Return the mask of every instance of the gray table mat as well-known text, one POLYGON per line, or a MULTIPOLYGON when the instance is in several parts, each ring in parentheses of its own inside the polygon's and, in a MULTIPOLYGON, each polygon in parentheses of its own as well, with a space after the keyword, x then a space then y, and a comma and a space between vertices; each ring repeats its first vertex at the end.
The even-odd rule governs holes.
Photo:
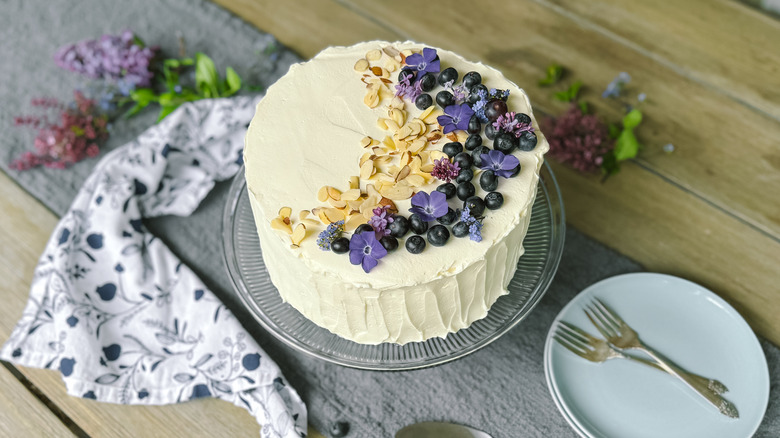
MULTIPOLYGON (((542 364, 544 340, 550 324, 561 308, 586 286, 612 275, 643 270, 638 264, 570 229, 566 235, 566 246, 557 276, 545 297, 525 321, 490 346, 455 362, 423 370, 390 373, 363 371, 333 365, 289 349, 259 327, 232 290, 222 261, 221 218, 229 184, 220 183, 191 217, 162 217, 147 224, 183 261, 193 268, 226 304, 281 367, 308 406, 310 424, 326 434, 333 420, 350 422, 350 437, 392 436, 401 426, 420 421, 436 420, 468 424, 491 433, 495 437, 557 437, 576 436, 556 408, 546 386, 542 364)), ((273 57, 263 55, 275 40, 213 4, 202 0, 136 0, 132 2, 17 0, 0 0, 0 130, 0 168, 56 214, 63 214, 97 160, 86 160, 65 171, 41 169, 20 173, 8 170, 8 162, 32 144, 33 133, 13 126, 13 117, 27 111, 31 97, 48 96, 69 99, 72 89, 84 85, 84 79, 58 69, 51 60, 55 49, 64 44, 130 28, 149 43, 159 45, 168 54, 178 53, 177 34, 183 37, 191 54, 199 50, 211 55, 219 69, 231 64, 249 83, 267 86, 280 77, 298 57, 281 47, 273 57)), ((770 403, 756 437, 780 437, 780 350, 766 341, 761 341, 770 368, 770 403)), ((140 117, 113 123, 111 138, 102 153, 126 143, 155 121, 156 114, 150 110, 140 117)), ((256 436, 257 430, 247 430, 245 436, 256 436)))

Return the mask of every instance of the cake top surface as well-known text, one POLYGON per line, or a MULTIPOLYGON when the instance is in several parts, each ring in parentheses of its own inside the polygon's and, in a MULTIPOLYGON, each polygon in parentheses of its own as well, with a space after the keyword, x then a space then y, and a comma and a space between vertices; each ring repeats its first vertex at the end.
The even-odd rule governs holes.
MULTIPOLYGON (((266 223, 258 220, 258 227, 284 228, 289 223, 288 231, 273 232, 312 270, 327 273, 357 286, 381 290, 427 282, 437 278, 456 274, 474 263, 483 263, 488 248, 505 237, 530 211, 540 167, 548 145, 535 120, 526 93, 496 70, 480 63, 470 62, 451 52, 417 43, 371 41, 348 47, 333 47, 326 49, 309 61, 291 66, 289 72, 270 87, 259 104, 246 136, 245 161, 248 190, 266 223), (509 90, 505 103, 509 111, 529 115, 538 141, 532 151, 515 149, 510 153, 520 162, 520 171, 515 177, 499 178, 497 191, 503 194, 504 204, 497 210, 485 209, 480 241, 451 236, 444 246, 436 247, 428 243, 421 254, 412 254, 403 247, 412 232, 400 240, 399 248, 384 257, 368 272, 350 263, 350 255, 321 250, 317 236, 327 228, 325 222, 346 221, 344 236, 352 236, 356 225, 370 218, 374 207, 389 204, 408 219, 413 200, 420 204, 420 191, 430 195, 443 181, 431 175, 435 163, 442 164, 447 157, 442 151, 444 145, 454 140, 464 143, 468 135, 461 120, 451 133, 446 125, 457 121, 456 104, 445 113, 435 102, 427 112, 419 109, 409 99, 395 98, 401 68, 405 67, 406 55, 420 54, 410 59, 434 64, 430 49, 437 55, 441 70, 451 67, 458 71, 458 79, 446 89, 453 91, 467 72, 477 71, 487 89, 509 90)), ((475 194, 483 198, 486 193, 479 185, 481 169, 473 167, 475 194)), ((455 196, 446 202, 455 211, 463 208, 463 202, 455 196)), ((437 82, 429 93, 432 98, 446 88, 437 82)), ((493 141, 485 137, 484 128, 481 132, 482 144, 492 149, 493 141)))

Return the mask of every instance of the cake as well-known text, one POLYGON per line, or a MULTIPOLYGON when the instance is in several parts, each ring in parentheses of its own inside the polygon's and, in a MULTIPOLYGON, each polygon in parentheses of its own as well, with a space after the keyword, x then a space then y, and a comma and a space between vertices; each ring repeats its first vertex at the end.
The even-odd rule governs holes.
POLYGON ((361 344, 406 343, 447 336, 486 316, 493 303, 506 292, 523 248, 547 143, 534 118, 526 94, 494 68, 466 60, 453 52, 416 43, 371 41, 352 46, 327 48, 309 61, 291 66, 288 73, 271 86, 259 104, 246 136, 244 156, 247 187, 264 261, 271 279, 283 299, 309 320, 341 337, 361 344))

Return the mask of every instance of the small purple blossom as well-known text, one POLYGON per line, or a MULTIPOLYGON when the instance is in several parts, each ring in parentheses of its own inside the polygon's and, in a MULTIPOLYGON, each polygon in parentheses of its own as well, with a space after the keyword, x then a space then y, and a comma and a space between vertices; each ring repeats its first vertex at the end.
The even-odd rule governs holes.
POLYGON ((485 154, 481 154, 482 163, 481 170, 492 170, 495 174, 504 178, 508 178, 512 176, 513 172, 517 167, 520 164, 518 159, 513 155, 507 155, 500 151, 496 150, 492 150, 485 154))
POLYGON ((432 171, 431 170, 431 175, 440 180, 447 182, 449 182, 456 179, 460 171, 459 163, 455 163, 451 162, 448 158, 442 158, 434 161, 434 167, 432 171))
POLYGON ((438 73, 440 70, 440 60, 438 59, 437 50, 430 48, 424 48, 422 54, 416 53, 406 57, 405 62, 407 66, 412 67, 412 69, 418 71, 417 79, 421 78, 424 73, 438 73))
POLYGON ((448 213, 449 208, 447 202, 445 193, 434 191, 429 194, 423 191, 420 191, 411 198, 412 208, 409 209, 410 212, 418 214, 424 221, 430 221, 443 216, 448 213))
POLYGON ((390 206, 381 206, 373 209, 373 216, 369 219, 368 224, 371 225, 375 232, 377 238, 381 238, 383 236, 389 235, 390 231, 388 227, 394 220, 393 216, 389 212, 390 206))
POLYGON ((493 122, 493 125, 496 130, 501 130, 515 135, 515 137, 519 138, 523 132, 529 131, 534 133, 534 126, 530 123, 522 123, 515 118, 516 114, 515 112, 509 112, 499 116, 497 120, 493 122))
POLYGON ((447 106, 444 110, 445 114, 437 117, 437 121, 443 128, 443 133, 446 134, 456 130, 466 130, 471 117, 475 114, 474 110, 466 104, 459 105, 453 105, 447 106))
POLYGON ((330 250, 330 246, 332 242, 341 236, 344 230, 344 219, 336 222, 330 223, 325 230, 321 232, 318 236, 317 242, 318 247, 324 251, 330 250))
POLYGON ((487 103, 487 92, 481 88, 477 93, 478 98, 476 102, 472 105, 472 109, 475 113, 479 120, 483 123, 490 122, 485 114, 485 110, 487 103))
POLYGON ((625 72, 621 72, 608 84, 606 88, 602 94, 602 98, 612 98, 619 97, 623 87, 631 81, 631 78, 629 74, 625 72))
POLYGON ((478 242, 482 241, 481 230, 483 226, 482 220, 475 217, 471 215, 470 210, 467 205, 461 212, 460 220, 469 226, 469 232, 470 240, 478 242))
POLYGON ((423 93, 422 86, 421 82, 419 81, 412 83, 412 76, 407 76, 396 85, 396 90, 395 95, 399 97, 404 97, 413 102, 423 93))
POLYGON ((465 101, 468 93, 463 85, 453 86, 454 80, 452 80, 447 82, 443 85, 445 89, 451 92, 456 104, 460 104, 465 101))
POLYGON ((349 255, 350 261, 353 265, 361 265, 365 273, 369 273, 378 264, 378 260, 387 255, 387 251, 376 238, 375 234, 371 231, 365 231, 358 234, 354 234, 351 239, 349 247, 350 249, 349 255))

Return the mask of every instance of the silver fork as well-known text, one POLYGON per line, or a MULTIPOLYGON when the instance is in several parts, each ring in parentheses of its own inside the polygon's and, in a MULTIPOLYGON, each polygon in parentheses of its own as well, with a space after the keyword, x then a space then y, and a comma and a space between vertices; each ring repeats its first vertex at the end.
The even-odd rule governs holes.
MULTIPOLYGON (((599 363, 612 359, 619 358, 626 359, 652 367, 665 372, 666 371, 655 362, 624 353, 610 346, 606 340, 594 336, 578 327, 564 321, 559 321, 553 336, 556 341, 573 353, 592 362, 599 363)), ((700 384, 719 394, 728 390, 725 386, 717 380, 713 380, 694 374, 690 374, 691 378, 695 380, 700 384)))
POLYGON ((669 373, 677 377, 712 404, 723 414, 732 418, 739 418, 739 414, 735 405, 708 388, 691 378, 689 374, 642 342, 636 332, 621 319, 617 314, 595 297, 591 304, 587 305, 585 311, 586 315, 608 342, 618 350, 637 349, 646 353, 652 357, 660 367, 669 373))

